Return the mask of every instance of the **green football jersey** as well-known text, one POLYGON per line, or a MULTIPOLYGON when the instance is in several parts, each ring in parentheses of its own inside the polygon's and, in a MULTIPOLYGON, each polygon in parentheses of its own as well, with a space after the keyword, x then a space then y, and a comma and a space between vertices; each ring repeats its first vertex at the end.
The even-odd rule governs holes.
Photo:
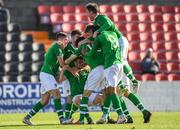
POLYGON ((56 43, 53 43, 46 53, 45 56, 44 62, 42 68, 41 67, 41 72, 44 72, 50 74, 54 76, 56 76, 57 73, 60 65, 59 64, 59 60, 58 62, 57 56, 63 56, 63 51, 60 46, 56 43))
POLYGON ((103 54, 104 60, 104 67, 107 68, 113 65, 114 64, 122 63, 121 62, 121 57, 120 50, 118 42, 118 38, 115 32, 109 31, 103 31, 102 33, 95 38, 91 51, 86 55, 91 56, 97 55, 95 54, 97 53, 99 49, 101 49, 103 54))
POLYGON ((98 14, 94 20, 94 25, 96 25, 100 26, 100 27, 97 31, 101 33, 103 31, 110 31, 115 32, 118 38, 118 39, 122 37, 122 34, 111 20, 112 19, 108 18, 108 16, 100 14, 99 15, 98 14))
POLYGON ((74 76, 70 73, 68 73, 68 75, 69 79, 68 79, 70 83, 70 88, 71 96, 73 97, 77 95, 82 94, 84 90, 85 83, 87 79, 89 72, 90 71, 84 70, 79 72, 79 77, 76 77, 74 76))
POLYGON ((88 48, 90 52, 91 47, 86 43, 84 44, 82 44, 78 49, 75 54, 78 56, 82 56, 84 61, 90 66, 91 70, 100 65, 104 65, 104 60, 103 55, 101 51, 96 51, 98 52, 93 55, 94 56, 85 55, 83 56, 81 52, 82 49, 84 48, 88 48))

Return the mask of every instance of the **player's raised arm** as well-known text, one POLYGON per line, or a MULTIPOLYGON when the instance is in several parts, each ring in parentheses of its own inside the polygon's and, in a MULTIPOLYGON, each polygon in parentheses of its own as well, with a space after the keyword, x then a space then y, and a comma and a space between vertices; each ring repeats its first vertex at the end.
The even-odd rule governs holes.
POLYGON ((77 55, 73 54, 67 59, 66 59, 64 63, 67 64, 68 64, 78 57, 77 55))

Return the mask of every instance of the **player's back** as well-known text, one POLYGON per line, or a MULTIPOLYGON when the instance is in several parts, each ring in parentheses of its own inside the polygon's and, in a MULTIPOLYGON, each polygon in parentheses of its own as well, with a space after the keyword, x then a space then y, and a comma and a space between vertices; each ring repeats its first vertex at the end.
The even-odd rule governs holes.
POLYGON ((121 59, 120 57, 120 53, 118 41, 118 38, 115 32, 109 31, 103 31, 97 38, 99 41, 100 47, 102 51, 105 61, 104 65, 105 67, 106 68, 112 65, 113 64, 120 63, 121 59))

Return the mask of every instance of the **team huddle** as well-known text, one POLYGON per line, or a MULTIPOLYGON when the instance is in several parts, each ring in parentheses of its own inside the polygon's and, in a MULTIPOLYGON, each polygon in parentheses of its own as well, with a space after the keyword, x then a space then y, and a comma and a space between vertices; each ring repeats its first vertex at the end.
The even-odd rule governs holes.
POLYGON ((62 32, 56 33, 56 42, 52 44, 46 53, 44 63, 41 69, 40 75, 41 89, 41 99, 23 119, 23 124, 32 125, 30 119, 41 109, 48 104, 51 94, 54 98, 54 103, 59 120, 61 124, 85 124, 85 119, 88 124, 94 124, 94 122, 89 113, 88 108, 90 106, 100 105, 102 109, 102 117, 95 123, 97 124, 112 123, 112 124, 116 123, 120 124, 125 123, 133 123, 133 120, 127 108, 123 98, 127 98, 143 113, 144 123, 148 123, 152 114, 145 108, 136 94, 141 83, 134 77, 132 70, 127 61, 128 45, 128 41, 117 28, 111 20, 105 15, 99 13, 99 9, 97 3, 87 3, 86 8, 90 20, 94 22, 86 26, 83 34, 77 30, 73 30, 71 33, 71 42, 69 42, 67 33, 62 32), (60 93, 57 84, 60 83, 71 90, 67 98, 67 102, 65 107, 65 111, 62 110, 60 93), (118 118, 119 119, 115 120, 110 116, 110 110, 111 108, 117 112, 118 118), (79 119, 76 121, 73 120, 72 116, 78 109, 80 113, 79 119))

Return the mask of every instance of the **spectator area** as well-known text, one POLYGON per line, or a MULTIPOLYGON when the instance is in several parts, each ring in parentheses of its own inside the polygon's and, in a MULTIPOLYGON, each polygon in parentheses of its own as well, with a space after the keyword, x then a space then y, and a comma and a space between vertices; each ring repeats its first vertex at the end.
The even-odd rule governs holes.
MULTIPOLYGON (((100 11, 108 15, 114 22, 119 29, 128 40, 129 42, 129 50, 128 59, 137 79, 144 81, 153 80, 159 81, 166 80, 172 81, 175 80, 180 80, 180 6, 167 6, 147 5, 149 6, 141 5, 128 5, 116 4, 114 5, 100 5, 100 11), (144 56, 146 51, 149 47, 153 48, 155 56, 160 63, 160 73, 155 75, 145 74, 141 75, 141 69, 140 62, 144 56)), ((49 40, 48 32, 42 31, 22 31, 19 24, 15 23, 7 23, 7 21, 1 17, 0 22, 0 81, 7 82, 12 81, 16 82, 29 81, 38 81, 38 76, 39 70, 42 64, 44 53, 48 48, 53 40, 49 40)), ((52 27, 51 31, 55 33, 61 31, 69 32, 68 33, 74 29, 79 29, 83 31, 86 25, 91 22, 88 19, 85 8, 82 6, 70 6, 72 5, 59 6, 51 5, 53 6, 39 5, 37 8, 38 15, 41 25, 47 25, 52 27)))

